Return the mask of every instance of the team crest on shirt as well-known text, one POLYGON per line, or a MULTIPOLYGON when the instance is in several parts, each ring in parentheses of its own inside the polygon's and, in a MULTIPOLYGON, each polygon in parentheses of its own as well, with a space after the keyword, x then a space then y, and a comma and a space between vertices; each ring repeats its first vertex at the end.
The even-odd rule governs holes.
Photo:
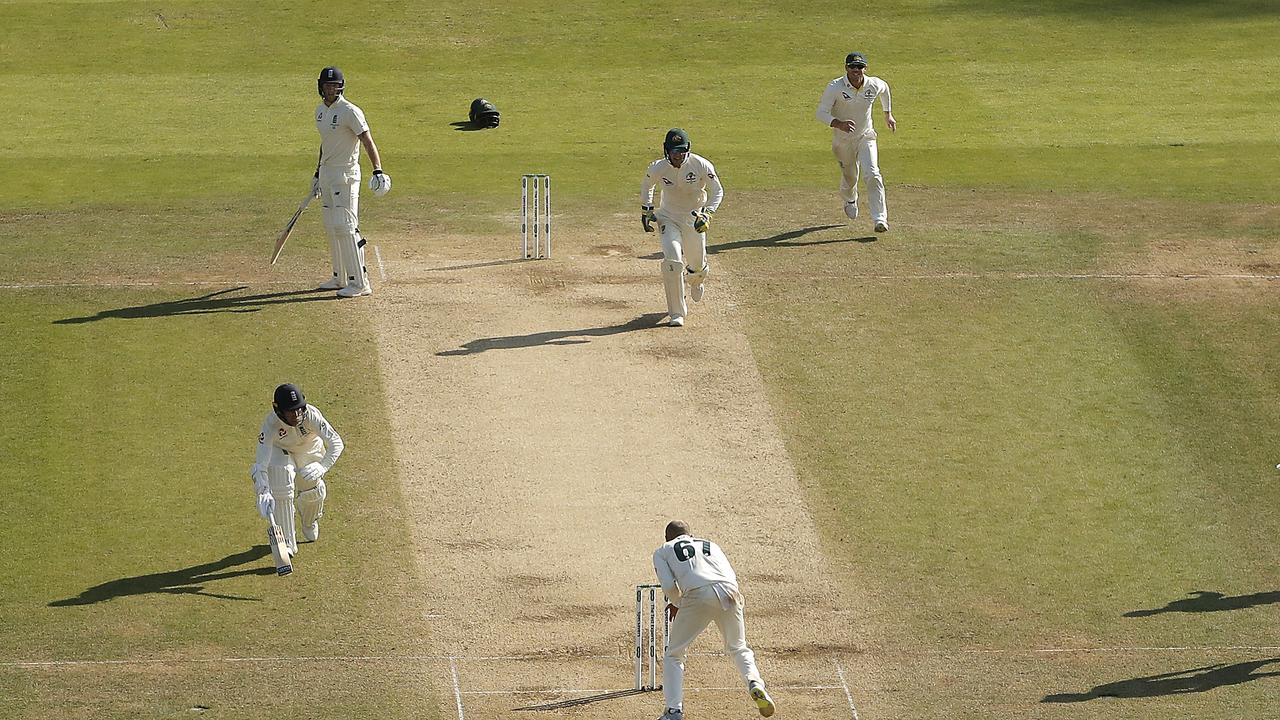
POLYGON ((698 178, 696 172, 690 171, 684 177, 685 182, 691 184, 696 183, 698 178))
POLYGON ((336 113, 332 116, 331 127, 332 128, 336 128, 338 123, 338 116, 336 113))

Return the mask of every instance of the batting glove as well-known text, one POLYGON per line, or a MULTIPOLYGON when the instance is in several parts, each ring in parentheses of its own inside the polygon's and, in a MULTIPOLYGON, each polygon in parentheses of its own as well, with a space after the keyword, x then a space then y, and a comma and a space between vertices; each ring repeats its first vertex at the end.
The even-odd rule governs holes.
POLYGON ((693 227, 697 233, 704 233, 707 231, 711 217, 711 215, 714 211, 704 209, 700 212, 695 210, 692 214, 693 218, 693 227))
POLYGON ((265 519, 269 519, 274 508, 274 497, 268 492, 263 492, 258 495, 257 499, 258 509, 261 516, 265 519))
POLYGON ((368 183, 369 188, 374 192, 375 196, 381 196, 386 194, 391 188, 392 183, 391 177, 380 169, 375 169, 368 183))
POLYGON ((305 482, 309 484, 313 484, 324 476, 327 471, 325 467, 318 462, 312 462, 302 467, 299 471, 299 477, 305 482))
POLYGON ((654 230, 652 223, 656 222, 656 217, 653 206, 642 206, 641 220, 643 229, 646 233, 655 231, 654 230))

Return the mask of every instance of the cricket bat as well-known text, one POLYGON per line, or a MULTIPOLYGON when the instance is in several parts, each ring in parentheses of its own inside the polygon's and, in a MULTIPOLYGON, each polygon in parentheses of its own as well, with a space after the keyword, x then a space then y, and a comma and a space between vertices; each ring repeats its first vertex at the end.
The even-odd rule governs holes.
POLYGON ((293 570, 290 555, 281 528, 271 519, 267 529, 268 539, 278 576, 284 576, 290 574, 293 570))
POLYGON ((271 266, 275 264, 280 256, 286 243, 303 211, 308 207, 314 196, 310 192, 302 201, 281 233, 276 241, 275 246, 270 261, 271 266))

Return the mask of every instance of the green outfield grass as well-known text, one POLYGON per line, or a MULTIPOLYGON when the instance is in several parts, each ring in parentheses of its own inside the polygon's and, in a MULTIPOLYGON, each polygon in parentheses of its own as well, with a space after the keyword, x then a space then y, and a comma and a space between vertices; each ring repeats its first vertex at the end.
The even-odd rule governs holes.
MULTIPOLYGON (((333 717, 448 717, 420 668, 331 662, 319 689, 282 662, 246 662, 244 673, 209 673, 199 658, 411 654, 423 631, 423 580, 401 543, 406 525, 370 326, 322 295, 289 294, 314 279, 260 268, 271 239, 307 187, 315 158, 314 77, 324 64, 343 66, 351 98, 365 109, 394 183, 367 232, 506 234, 519 172, 546 171, 556 176, 557 222, 595 226, 617 212, 633 217, 640 177, 669 126, 682 125, 724 176, 729 195, 712 236, 718 273, 743 280, 749 337, 841 583, 876 598, 844 641, 865 649, 886 693, 859 699, 866 717, 1275 717, 1280 677, 1061 705, 1041 699, 1168 672, 1275 658, 1280 652, 1021 657, 1023 650, 1066 647, 1273 646, 1280 580, 1270 539, 1276 536, 1280 308, 1275 282, 1066 279, 1060 275, 1162 271, 1153 254, 1186 271, 1278 274, 1280 139, 1276 10, 1267 2, 1036 2, 772 3, 380 3, 329 20, 330 3, 0 2, 0 40, 15 108, 0 142, 0 285, 82 283, 82 287, 0 289, 0 382, 11 405, 0 423, 0 546, 0 717, 162 717, 213 706, 225 717, 301 717, 323 705, 333 717), (268 576, 247 470, 271 386, 297 380, 349 441, 350 453, 335 471, 327 520, 344 528, 301 554, 302 571, 283 585, 268 576), (828 132, 812 118, 818 96, 848 50, 862 49, 892 86, 899 133, 880 137, 895 232, 873 241, 839 217, 828 132), (459 133, 450 126, 483 94, 504 112, 500 132, 459 133), (14 666, 17 661, 142 658, 175 661, 114 669, 14 666), (1200 590, 1246 599, 1143 616, 1200 590), (244 277, 243 284, 181 286, 211 277, 244 277), (116 281, 161 282, 157 287, 92 287, 116 281)), ((322 264, 317 242, 289 248, 298 266, 322 264)))

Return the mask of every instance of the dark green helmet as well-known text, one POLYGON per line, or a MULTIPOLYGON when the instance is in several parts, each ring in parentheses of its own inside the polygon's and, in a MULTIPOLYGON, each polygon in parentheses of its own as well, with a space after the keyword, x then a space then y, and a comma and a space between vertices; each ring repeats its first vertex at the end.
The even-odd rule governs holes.
POLYGON ((672 151, 685 152, 690 152, 690 142, 687 134, 683 129, 677 128, 672 128, 666 134, 663 144, 664 155, 671 153, 672 151))

